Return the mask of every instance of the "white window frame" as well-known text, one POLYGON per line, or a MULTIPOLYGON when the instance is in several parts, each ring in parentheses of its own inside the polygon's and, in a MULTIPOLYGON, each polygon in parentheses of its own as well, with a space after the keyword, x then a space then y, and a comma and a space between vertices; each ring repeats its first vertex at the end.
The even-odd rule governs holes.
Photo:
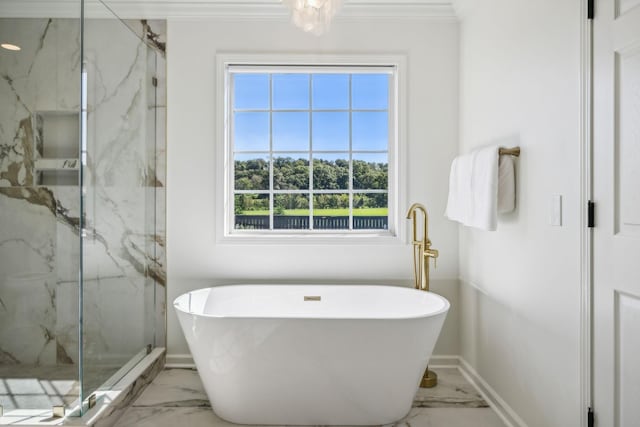
POLYGON ((325 55, 237 54, 218 54, 216 58, 217 88, 218 97, 216 119, 217 126, 216 139, 216 230, 218 243, 299 243, 303 244, 326 243, 354 243, 361 244, 386 243, 402 243, 406 230, 404 218, 398 208, 405 205, 406 191, 406 143, 405 139, 406 119, 404 103, 399 100, 406 100, 405 66, 406 58, 402 55, 325 55), (389 111, 390 118, 388 152, 389 185, 387 190, 388 216, 388 228, 384 230, 235 230, 233 206, 233 151, 230 141, 232 130, 228 112, 232 111, 232 97, 230 91, 229 68, 240 69, 244 67, 253 72, 279 73, 278 67, 296 67, 300 72, 317 73, 320 67, 331 65, 327 72, 348 72, 360 69, 368 71, 386 69, 392 69, 390 86, 389 111))

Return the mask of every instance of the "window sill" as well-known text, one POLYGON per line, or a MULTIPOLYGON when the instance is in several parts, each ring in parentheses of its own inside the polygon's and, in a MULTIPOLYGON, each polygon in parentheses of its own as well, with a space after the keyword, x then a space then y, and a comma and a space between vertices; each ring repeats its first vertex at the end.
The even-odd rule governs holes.
POLYGON ((329 233, 307 233, 303 232, 296 234, 287 233, 279 234, 271 232, 261 234, 254 231, 250 233, 230 233, 223 236, 218 239, 218 244, 241 245, 291 245, 295 246, 316 245, 403 245, 404 243, 400 237, 390 232, 370 232, 343 234, 329 233))

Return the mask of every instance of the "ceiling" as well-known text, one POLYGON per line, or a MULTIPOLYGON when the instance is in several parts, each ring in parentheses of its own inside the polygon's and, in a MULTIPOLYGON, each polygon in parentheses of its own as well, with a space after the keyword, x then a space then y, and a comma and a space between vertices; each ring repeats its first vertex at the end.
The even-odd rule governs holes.
MULTIPOLYGON (((282 5, 280 0, 103 0, 85 0, 85 16, 94 17, 107 16, 104 4, 122 18, 141 18, 156 19, 179 18, 240 18, 245 17, 269 19, 279 19, 287 16, 287 9, 282 5)), ((386 17, 405 18, 456 18, 451 2, 446 0, 346 0, 338 18, 382 18, 386 17)), ((80 0, 1 0, 0 5, 0 16, 8 18, 23 17, 78 17, 80 0)))

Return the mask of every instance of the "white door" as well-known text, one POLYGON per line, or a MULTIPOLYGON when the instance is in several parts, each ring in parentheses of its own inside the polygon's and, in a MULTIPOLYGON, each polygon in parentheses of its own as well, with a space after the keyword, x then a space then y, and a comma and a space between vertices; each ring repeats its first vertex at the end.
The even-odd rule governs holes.
POLYGON ((593 398, 596 427, 640 427, 640 0, 597 0, 595 5, 594 34, 594 127, 593 174, 595 211, 593 283, 593 398))

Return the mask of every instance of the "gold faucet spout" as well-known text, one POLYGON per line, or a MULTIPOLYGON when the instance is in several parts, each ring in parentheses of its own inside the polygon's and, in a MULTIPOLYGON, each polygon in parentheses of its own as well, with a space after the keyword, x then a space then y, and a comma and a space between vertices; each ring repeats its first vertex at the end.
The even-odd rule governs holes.
POLYGON ((428 215, 426 207, 419 203, 413 203, 410 207, 407 213, 407 219, 412 219, 412 244, 414 248, 414 270, 415 288, 429 291, 429 258, 436 259, 439 255, 438 251, 431 248, 431 242, 428 235, 428 215), (422 239, 418 241, 417 232, 417 212, 421 212, 423 217, 422 234, 422 239))
POLYGON ((407 213, 407 219, 412 219, 413 226, 412 230, 413 230, 412 240, 416 245, 417 241, 417 236, 416 211, 422 212, 423 216, 423 238, 422 242, 426 242, 428 239, 428 216, 426 208, 423 204, 415 203, 410 206, 410 207, 407 213))
POLYGON ((415 210, 419 210, 425 214, 426 216, 426 210, 425 206, 419 203, 415 203, 410 206, 410 207, 407 214, 407 219, 410 219, 415 210))

